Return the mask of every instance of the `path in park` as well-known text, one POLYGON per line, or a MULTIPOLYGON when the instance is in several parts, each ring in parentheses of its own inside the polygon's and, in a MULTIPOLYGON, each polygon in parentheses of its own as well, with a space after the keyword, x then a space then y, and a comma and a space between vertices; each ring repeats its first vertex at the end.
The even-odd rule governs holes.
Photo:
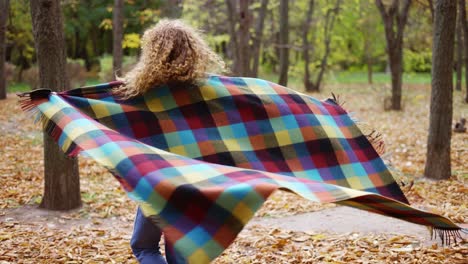
MULTIPOLYGON (((339 206, 314 212, 282 217, 254 217, 248 224, 249 226, 258 225, 270 228, 278 228, 286 230, 299 231, 304 231, 342 234, 346 233, 375 234, 381 234, 408 235, 416 237, 421 240, 424 244, 430 245, 440 240, 431 240, 430 232, 426 227, 403 221, 395 218, 387 217, 365 211, 343 206, 339 206)), ((66 222, 60 212, 48 211, 26 206, 21 208, 1 210, 4 211, 0 215, 0 221, 13 221, 35 223, 64 229, 79 225, 86 226, 93 225, 93 219, 67 219, 66 222)), ((127 219, 124 221, 114 218, 108 219, 99 219, 104 229, 118 227, 125 233, 131 233, 133 219, 127 219)))
POLYGON ((332 208, 326 209, 320 211, 290 216, 278 218, 265 217, 259 218, 254 218, 248 225, 258 225, 296 231, 307 231, 331 233, 350 233, 352 232, 364 234, 368 234, 372 233, 379 234, 411 235, 421 239, 426 244, 433 244, 437 240, 431 240, 430 231, 425 227, 420 225, 414 224, 394 218, 384 216, 344 206, 340 206, 332 208))

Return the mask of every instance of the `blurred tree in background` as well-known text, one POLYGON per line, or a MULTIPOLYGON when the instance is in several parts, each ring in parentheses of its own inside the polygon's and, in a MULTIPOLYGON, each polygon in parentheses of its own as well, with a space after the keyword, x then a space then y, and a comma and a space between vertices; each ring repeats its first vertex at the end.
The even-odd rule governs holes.
MULTIPOLYGON (((283 69, 287 69, 287 76, 295 88, 316 91, 324 84, 332 82, 342 73, 362 73, 369 83, 382 82, 374 77, 390 73, 392 68, 387 57, 387 45, 385 27, 376 0, 301 0, 287 1, 289 8, 280 8, 281 0, 153 0, 123 0, 123 37, 122 41, 123 57, 120 75, 128 70, 139 54, 140 33, 164 17, 180 17, 204 32, 208 42, 227 62, 233 75, 253 76, 278 81, 281 72, 280 51, 287 51, 288 55, 283 57, 283 69), (287 42, 283 43, 280 32, 283 25, 287 34, 287 42), (287 25, 281 21, 281 10, 285 11, 282 16, 288 15, 287 25)), ((113 0, 69 0, 61 2, 64 18, 66 44, 68 61, 83 68, 78 75, 87 80, 107 81, 113 78, 112 60, 113 46, 113 0)), ((395 84, 401 84, 402 73, 431 74, 433 4, 431 0, 389 0, 381 2, 385 11, 390 11, 391 7, 397 5, 399 9, 398 21, 406 21, 404 31, 395 31, 396 51, 401 53, 400 70, 392 74, 395 84), (412 2, 410 8, 405 4, 412 2)), ((5 57, 9 68, 14 67, 13 76, 6 77, 20 84, 26 71, 28 81, 36 75, 34 49, 28 0, 10 1, 7 24, 5 57)), ((462 18, 465 8, 463 0, 457 0, 463 2, 464 9, 460 11, 460 32, 467 33, 466 18, 462 18)), ((397 89, 395 102, 399 102, 404 91, 397 89)), ((465 52, 468 47, 466 38, 462 38, 465 52)), ((395 30, 401 22, 395 22, 395 30)), ((461 59, 468 62, 467 55, 461 59)))
POLYGON ((6 24, 9 8, 9 0, 0 0, 0 100, 6 98, 6 86, 5 55, 5 46, 6 24))

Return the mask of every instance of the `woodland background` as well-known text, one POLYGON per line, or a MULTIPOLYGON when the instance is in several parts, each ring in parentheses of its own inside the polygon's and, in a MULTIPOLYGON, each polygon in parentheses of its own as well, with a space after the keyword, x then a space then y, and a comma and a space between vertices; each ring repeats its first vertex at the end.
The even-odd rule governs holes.
MULTIPOLYGON (((313 1, 301 0, 288 1, 288 42, 280 45, 280 30, 281 22, 279 0, 245 1, 225 1, 219 0, 197 1, 165 1, 127 0, 123 7, 123 48, 124 60, 120 75, 136 61, 139 51, 140 34, 164 16, 179 16, 204 32, 208 42, 231 65, 233 74, 256 76, 278 81, 280 49, 289 49, 288 85, 304 90, 303 80, 305 73, 304 49, 309 50, 309 68, 316 76, 324 66, 325 72, 321 84, 347 83, 390 83, 384 24, 374 0, 319 0, 313 1), (246 67, 239 62, 244 56, 237 53, 253 53, 246 67), (240 12, 245 12, 245 17, 241 18, 240 12), (326 64, 321 65, 326 54, 326 64)), ((70 68, 73 86, 79 86, 85 83, 107 81, 113 78, 112 66, 113 35, 112 31, 113 1, 105 0, 88 1, 68 0, 61 2, 63 14, 67 56, 70 68)), ((37 86, 36 61, 29 0, 10 1, 6 30, 6 44, 7 78, 11 92, 21 89, 23 84, 37 86)), ((404 31, 403 62, 404 79, 406 83, 429 84, 430 79, 432 48, 432 12, 428 1, 412 1, 407 17, 407 23, 404 31)))

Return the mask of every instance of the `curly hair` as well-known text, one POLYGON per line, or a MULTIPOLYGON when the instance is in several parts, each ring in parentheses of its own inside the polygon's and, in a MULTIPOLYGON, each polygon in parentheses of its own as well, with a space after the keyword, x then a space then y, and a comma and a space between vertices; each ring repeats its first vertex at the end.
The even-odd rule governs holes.
POLYGON ((114 88, 113 92, 123 98, 130 98, 144 93, 150 89, 164 84, 179 83, 194 83, 198 80, 206 76, 206 72, 215 73, 219 73, 225 71, 225 65, 223 61, 207 44, 203 39, 201 32, 184 23, 180 20, 173 20, 163 19, 153 27, 145 31, 141 41, 142 51, 139 61, 130 71, 121 78, 117 78, 125 83, 121 86, 114 88))

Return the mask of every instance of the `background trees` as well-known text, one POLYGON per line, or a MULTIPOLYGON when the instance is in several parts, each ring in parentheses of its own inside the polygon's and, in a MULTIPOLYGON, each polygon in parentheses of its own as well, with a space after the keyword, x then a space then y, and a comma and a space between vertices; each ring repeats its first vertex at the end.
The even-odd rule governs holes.
POLYGON ((466 1, 464 0, 458 0, 458 6, 459 10, 460 20, 463 36, 464 52, 465 77, 465 81, 466 91, 464 100, 466 104, 467 103, 468 103, 468 52, 468 25, 466 13, 466 1))
POLYGON ((234 75, 258 77, 260 52, 263 37, 264 25, 269 0, 261 0, 260 6, 250 7, 253 1, 243 0, 239 1, 233 0, 225 0, 225 6, 229 23, 226 27, 230 37, 229 42, 227 46, 224 38, 220 44, 221 49, 226 55, 232 59, 232 72, 234 75), (229 51, 226 50, 228 47, 229 51))
POLYGON ((289 50, 288 46, 289 42, 289 6, 287 0, 280 0, 279 9, 280 7, 279 16, 279 35, 278 39, 279 49, 279 79, 278 83, 282 85, 286 86, 288 82, 289 55, 289 50))
POLYGON ((396 110, 401 110, 402 86, 403 62, 403 34, 408 18, 409 9, 412 1, 410 0, 403 0, 400 5, 400 0, 393 0, 389 6, 386 6, 382 0, 375 0, 376 4, 381 14, 383 20, 387 45, 388 60, 392 78, 392 90, 391 109, 396 110))
MULTIPOLYGON (((123 11, 123 36, 122 45, 125 65, 138 55, 139 41, 139 34, 163 17, 180 15, 191 24, 202 29, 211 45, 226 59, 234 75, 257 76, 278 81, 280 74, 280 51, 284 50, 288 52, 288 78, 296 88, 312 90, 324 83, 333 82, 337 73, 346 72, 367 72, 368 80, 372 82, 373 73, 385 72, 389 64, 386 58, 386 44, 383 22, 379 15, 375 0, 351 0, 347 1, 329 0, 302 0, 288 1, 288 12, 283 12, 283 17, 288 13, 289 19, 287 29, 289 41, 283 44, 280 40, 281 15, 280 0, 269 0, 254 1, 246 0, 166 1, 122 0, 125 4, 123 11), (308 12, 311 1, 315 8, 308 12), (339 1, 339 7, 339 11, 335 7, 339 1)), ((113 0, 72 0, 61 2, 65 18, 64 25, 68 61, 84 65, 87 79, 109 80, 113 75, 105 61, 113 52, 113 0)), ((402 63, 402 71, 408 73, 430 73, 432 37, 431 13, 426 0, 412 3, 416 8, 409 9, 406 28, 408 34, 394 31, 395 39, 404 39, 401 49, 405 59, 402 63)), ((31 30, 28 0, 18 0, 10 3, 11 16, 8 21, 6 57, 8 62, 15 66, 14 82, 22 83, 24 71, 36 65, 31 30)), ((384 3, 405 3, 402 1, 384 1, 384 3)), ((400 10, 405 10, 403 4, 399 4, 400 10)), ((389 6, 385 6, 385 10, 389 10, 389 6)))
POLYGON ((122 67, 123 52, 122 48, 123 32, 123 14, 124 0, 114 0, 113 15, 113 45, 113 74, 120 74, 122 67))
POLYGON ((0 99, 5 99, 6 97, 6 84, 5 63, 5 45, 6 25, 9 7, 9 0, 0 0, 0 99))
POLYGON ((340 11, 341 0, 336 0, 334 5, 325 6, 320 8, 325 11, 325 16, 323 24, 323 37, 324 51, 321 57, 320 62, 317 68, 317 72, 315 75, 315 80, 311 80, 311 76, 309 66, 310 62, 309 51, 311 48, 309 44, 308 37, 310 29, 310 25, 312 21, 312 16, 314 11, 315 1, 310 1, 308 9, 306 16, 306 20, 304 24, 303 41, 303 52, 305 68, 304 82, 305 90, 312 92, 318 92, 328 65, 328 61, 331 50, 331 42, 336 19, 340 11))

